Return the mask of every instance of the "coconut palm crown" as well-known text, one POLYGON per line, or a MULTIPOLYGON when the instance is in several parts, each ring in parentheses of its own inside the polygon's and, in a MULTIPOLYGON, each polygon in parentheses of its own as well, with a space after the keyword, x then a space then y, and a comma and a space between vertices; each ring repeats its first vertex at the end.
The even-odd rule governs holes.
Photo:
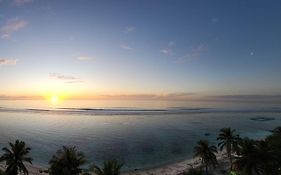
POLYGON ((120 171, 123 165, 123 163, 121 163, 114 159, 115 160, 106 161, 103 163, 103 167, 101 168, 96 165, 92 165, 90 169, 92 171, 96 174, 99 175, 119 175, 120 173, 120 171))
POLYGON ((17 174, 22 172, 24 175, 28 175, 29 174, 24 162, 28 162, 28 163, 32 164, 32 158, 28 156, 29 152, 30 152, 31 148, 27 147, 26 146, 25 142, 17 140, 13 143, 9 142, 9 144, 10 148, 5 147, 3 148, 2 149, 4 153, 0 158, 0 162, 4 161, 7 163, 5 163, 7 167, 5 171, 5 174, 8 175, 17 175, 17 174))
POLYGON ((50 164, 50 168, 49 171, 50 175, 77 175, 82 172, 81 166, 85 164, 86 162, 84 154, 81 152, 77 151, 76 147, 69 147, 63 146, 63 148, 57 151, 55 155, 52 158, 49 163, 50 164))
POLYGON ((235 130, 230 128, 222 128, 220 131, 219 135, 217 139, 219 141, 218 146, 220 149, 221 152, 224 149, 226 149, 227 155, 230 160, 230 164, 231 168, 229 169, 232 169, 232 156, 231 154, 235 151, 237 151, 238 145, 240 138, 238 134, 235 134, 235 130))
POLYGON ((194 157, 198 157, 201 158, 202 163, 205 167, 206 174, 208 175, 208 168, 211 167, 216 167, 217 163, 217 161, 215 153, 217 153, 217 149, 216 146, 210 145, 209 146, 209 142, 206 140, 202 140, 198 141, 196 146, 194 148, 194 157))

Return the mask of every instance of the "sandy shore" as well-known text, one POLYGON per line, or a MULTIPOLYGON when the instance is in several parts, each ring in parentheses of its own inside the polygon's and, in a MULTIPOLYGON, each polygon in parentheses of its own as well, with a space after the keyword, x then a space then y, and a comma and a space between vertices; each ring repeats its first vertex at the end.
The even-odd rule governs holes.
MULTIPOLYGON (((196 168, 200 166, 201 164, 200 160, 198 159, 190 159, 183 161, 167 165, 155 168, 144 170, 131 171, 129 172, 123 173, 123 175, 168 175, 176 175, 181 173, 185 171, 188 171, 191 167, 196 168)), ((218 158, 219 165, 217 168, 217 169, 209 171, 211 172, 215 175, 222 175, 223 170, 225 170, 227 169, 229 165, 227 164, 229 163, 227 158, 225 154, 221 152, 220 151, 217 155, 217 160, 218 158)))
MULTIPOLYGON (((39 166, 34 165, 26 164, 26 166, 28 170, 30 175, 48 175, 48 173, 40 173, 40 171, 45 170, 46 170, 46 168, 39 166)), ((5 169, 5 165, 2 163, 0 163, 0 168, 3 172, 5 169)))
MULTIPOLYGON (((122 173, 124 175, 172 175, 176 175, 188 170, 192 167, 195 168, 200 166, 200 160, 198 159, 189 159, 187 160, 167 165, 149 169, 143 170, 139 170, 122 173)), ((223 172, 229 168, 229 163, 227 158, 225 154, 221 152, 217 154, 217 158, 219 163, 219 165, 216 169, 209 171, 211 172, 215 175, 221 175, 226 174, 223 172)), ((47 173, 43 173, 42 171, 47 169, 46 168, 34 165, 26 164, 28 165, 26 165, 30 175, 48 175, 47 173)), ((0 164, 0 169, 3 170, 5 169, 4 163, 0 164)))

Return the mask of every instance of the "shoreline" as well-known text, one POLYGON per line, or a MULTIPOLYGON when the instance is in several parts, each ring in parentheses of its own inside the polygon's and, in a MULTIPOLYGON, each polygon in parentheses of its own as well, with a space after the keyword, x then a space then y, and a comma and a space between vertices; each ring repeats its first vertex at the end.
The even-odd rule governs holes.
MULTIPOLYGON (((200 160, 198 158, 194 158, 192 159, 188 159, 181 161, 165 165, 161 165, 157 167, 150 168, 144 169, 134 170, 123 172, 120 173, 123 175, 164 175, 162 174, 169 175, 176 175, 181 173, 187 171, 193 167, 193 168, 197 168, 202 165, 201 164, 200 160)), ((211 173, 212 171, 214 175, 220 175, 220 171, 229 168, 227 167, 228 163, 229 163, 225 153, 223 152, 219 152, 216 154, 219 165, 219 167, 218 168, 210 171, 211 173)), ((27 169, 29 170, 29 174, 32 175, 48 175, 48 173, 47 173, 42 172, 48 168, 42 166, 26 164, 27 169), (42 173, 39 172, 41 171, 42 173)), ((5 169, 5 165, 2 163, 0 163, 0 169, 3 170, 5 169)))
MULTIPOLYGON (((200 162, 199 158, 191 158, 193 159, 188 159, 181 161, 165 165, 157 167, 145 169, 142 169, 134 171, 130 171, 121 173, 123 175, 164 175, 176 175, 184 172, 187 171, 192 168, 197 168, 201 166, 201 162, 200 162)), ((227 169, 226 164, 228 164, 228 160, 225 153, 223 152, 219 152, 216 154, 219 165, 218 168, 210 171, 211 172, 216 173, 213 175, 217 175, 220 168, 221 169, 227 169)))
MULTIPOLYGON (((26 167, 29 172, 29 175, 49 175, 49 173, 44 173, 43 171, 47 169, 46 168, 38 165, 30 164, 25 164, 26 167), (42 171, 42 172, 41 174, 40 171, 42 171)), ((2 161, 0 164, 0 170, 4 171, 5 169, 5 165, 2 161)), ((20 175, 22 174, 24 173, 20 173, 20 175)))

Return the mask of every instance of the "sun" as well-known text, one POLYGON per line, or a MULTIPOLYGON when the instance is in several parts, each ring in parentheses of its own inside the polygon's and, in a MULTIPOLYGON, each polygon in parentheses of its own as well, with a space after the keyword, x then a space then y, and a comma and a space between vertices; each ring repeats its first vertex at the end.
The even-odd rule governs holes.
POLYGON ((52 95, 50 98, 50 102, 54 105, 56 105, 58 103, 59 99, 59 97, 55 95, 52 95))

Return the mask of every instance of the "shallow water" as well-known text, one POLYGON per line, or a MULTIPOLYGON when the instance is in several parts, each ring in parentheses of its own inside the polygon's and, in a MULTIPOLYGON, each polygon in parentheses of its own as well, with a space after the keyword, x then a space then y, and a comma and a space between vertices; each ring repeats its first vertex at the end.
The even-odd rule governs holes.
POLYGON ((8 110, 0 109, 0 147, 7 146, 7 142, 17 139, 24 140, 32 149, 31 155, 34 159, 34 164, 46 166, 52 155, 63 145, 75 145, 80 150, 84 152, 89 162, 94 162, 98 164, 105 160, 116 158, 125 162, 124 170, 147 168, 173 162, 192 157, 193 147, 199 139, 207 139, 216 145, 216 139, 219 129, 226 127, 230 127, 234 128, 243 136, 254 138, 261 138, 270 133, 267 131, 277 126, 281 126, 281 113, 278 111, 235 111, 230 112, 211 110, 197 109, 192 111, 188 110, 171 112, 155 111, 142 111, 138 112, 134 110, 126 111, 119 110, 115 113, 110 112, 104 113, 104 110, 100 113, 95 110, 92 113, 88 111, 51 111, 29 110, 8 110), (269 121, 255 121, 250 119, 254 117, 273 117, 276 119, 269 121), (207 133, 211 134, 208 136, 204 135, 207 133))

